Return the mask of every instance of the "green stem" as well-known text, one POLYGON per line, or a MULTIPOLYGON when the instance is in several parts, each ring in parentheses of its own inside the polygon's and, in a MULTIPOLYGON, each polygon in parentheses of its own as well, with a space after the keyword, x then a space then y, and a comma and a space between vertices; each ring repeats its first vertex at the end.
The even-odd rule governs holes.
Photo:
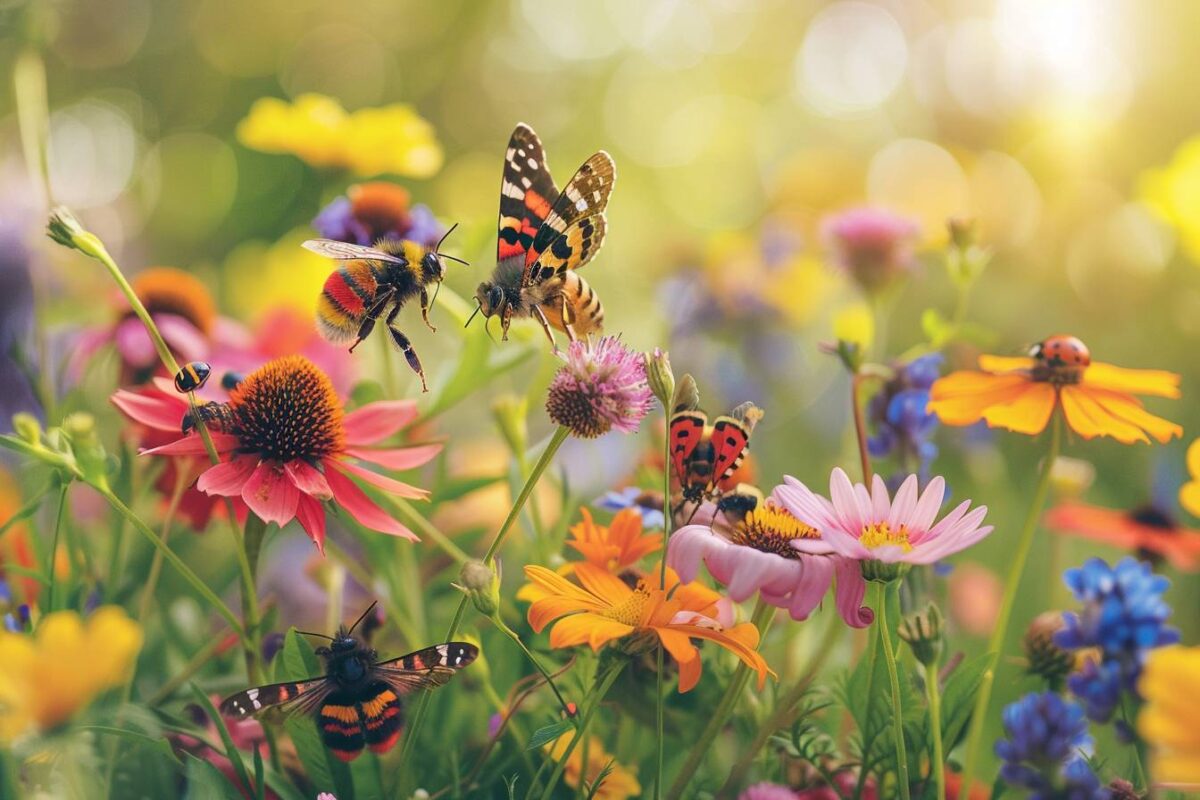
MULTIPOLYGON (((661 800, 665 763, 665 726, 664 647, 660 641, 657 654, 656 688, 657 746, 656 775, 654 794, 655 800, 661 800)), ((670 418, 664 420, 663 465, 663 545, 660 569, 660 588, 665 590, 668 545, 672 530, 670 480, 671 448, 670 433, 670 418)))
POLYGON ((1051 422, 1051 438, 1034 495, 1015 549, 1012 553, 1009 572, 997 617, 988 646, 990 663, 982 678, 971 720, 965 754, 962 786, 970 787, 977 767, 979 750, 983 737, 990 697, 1000 654, 1004 644, 1016 596, 1040 516, 1048 495, 1053 465, 1060 451, 1062 436, 1062 420, 1056 412, 1051 422))
MULTIPOLYGON (((1142 739, 1134 732, 1133 755, 1135 773, 1139 782, 1138 788, 1142 791, 1149 791, 1150 787, 1148 775, 1144 766, 1143 752, 1144 744, 1142 739)), ((1121 714, 1129 731, 1136 731, 1133 722, 1135 715, 1130 713, 1128 706, 1129 698, 1127 694, 1123 693, 1120 706, 1121 714)))
MULTIPOLYGON (((691 780, 695 775, 702 761, 709 756, 712 743, 723 728, 740 699, 750 676, 751 668, 742 661, 731 679, 708 724, 694 744, 667 793, 668 800, 678 800, 683 794, 691 780)), ((753 612, 752 621, 760 632, 760 645, 775 611, 774 607, 768 605, 760 597, 753 612)))
POLYGON ((449 537, 420 514, 408 500, 385 493, 386 501, 395 509, 403 522, 413 529, 425 540, 431 541, 448 556, 460 565, 470 560, 470 556, 455 544, 449 537))
POLYGON ((851 376, 851 404, 860 464, 864 483, 870 485, 873 473, 870 461, 867 441, 867 437, 863 406, 861 402, 861 383, 864 379, 863 375, 856 373, 851 376))
POLYGON ((925 680, 928 702, 933 749, 931 766, 936 788, 936 800, 946 800, 945 767, 942 733, 941 700, 937 660, 925 667, 925 680))
MULTIPOLYGON (((240 541, 235 542, 242 582, 241 600, 245 628, 243 639, 246 655, 247 674, 252 683, 262 683, 265 679, 261 664, 261 655, 259 623, 259 611, 257 599, 256 578, 258 558, 265 535, 266 523, 253 512, 249 512, 240 541)), ((236 536, 236 521, 231 527, 236 536)))
MULTIPOLYGON (((163 551, 156 548, 139 605, 138 620, 144 629, 150 609, 158 580, 160 576, 163 562, 163 551)), ((186 470, 177 470, 176 481, 163 519, 161 533, 159 539, 166 546, 172 524, 184 491, 188 485, 186 470)))
MULTIPOLYGON (((580 723, 563 753, 558 757, 556 766, 545 788, 540 796, 542 800, 550 800, 566 766, 568 760, 574 749, 587 733, 593 718, 602 701, 624 668, 624 660, 611 667, 587 700, 587 704, 580 723)), ((582 764, 580 772, 580 782, 587 778, 587 764, 582 764)), ((531 792, 537 787, 531 784, 531 792)))
POLYGON ((57 583, 57 572, 56 565, 60 534, 63 524, 67 502, 67 495, 68 485, 64 484, 60 489, 58 509, 53 533, 51 549, 47 559, 47 579, 48 589, 47 610, 51 612, 55 610, 55 591, 57 583))
POLYGON ((552 674, 544 667, 536 656, 521 639, 519 635, 505 624, 498 612, 491 617, 494 625, 513 641, 522 651, 528 660, 542 676, 545 681, 549 686, 559 702, 563 712, 569 715, 570 713, 567 702, 560 692, 555 683, 552 674))
POLYGON ((898 591, 898 582, 894 582, 881 587, 877 619, 879 624, 879 634, 887 668, 891 690, 892 704, 893 733, 897 763, 897 777, 901 800, 909 800, 910 795, 908 762, 903 727, 903 714, 897 668, 888 621, 887 598, 894 585, 898 591))
MULTIPOLYGON (((535 465, 508 514, 492 541, 483 559, 485 564, 491 565, 497 552, 544 472, 552 461, 554 456, 569 434, 569 429, 561 425, 555 432, 535 465)), ((417 704, 410 727, 406 734, 398 769, 402 771, 408 760, 413 746, 416 741, 428 709, 431 693, 423 693, 417 704)), ((460 602, 443 641, 452 641, 457 634, 465 613, 469 600, 465 595, 460 602)))

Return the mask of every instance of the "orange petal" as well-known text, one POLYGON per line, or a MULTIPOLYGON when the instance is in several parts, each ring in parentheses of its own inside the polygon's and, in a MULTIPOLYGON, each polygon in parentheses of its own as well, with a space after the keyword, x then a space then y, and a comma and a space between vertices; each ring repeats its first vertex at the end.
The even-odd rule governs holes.
POLYGON ((1036 435, 1045 429, 1056 404, 1056 391, 1050 384, 1031 382, 1026 385, 1023 391, 1007 403, 995 404, 984 410, 983 417, 990 427, 1000 427, 1023 434, 1036 435))
POLYGON ((927 410, 937 415, 943 423, 950 425, 969 425, 978 422, 990 406, 1012 402, 1031 384, 1027 376, 1014 374, 999 376, 977 372, 957 372, 937 380, 932 386, 927 410))
POLYGON ((635 630, 632 626, 593 613, 583 613, 567 617, 556 623, 550 632, 550 645, 554 648, 564 648, 587 643, 595 652, 609 641, 628 635, 635 630))
POLYGON ((978 366, 985 371, 996 373, 1006 373, 1021 370, 1030 370, 1034 364, 1034 359, 1030 357, 1008 357, 983 354, 978 357, 978 366))
POLYGON ((717 629, 692 625, 671 625, 671 629, 684 633, 689 637, 706 639, 715 643, 735 654, 742 662, 756 671, 758 675, 757 685, 760 690, 765 684, 767 674, 774 675, 760 654, 748 643, 752 641, 757 643, 759 635, 756 627, 750 623, 742 623, 729 629, 717 629))
POLYGON ((1179 386, 1181 377, 1177 374, 1160 370, 1127 369, 1104 363, 1093 363, 1084 371, 1083 382, 1085 386, 1119 392, 1166 397, 1173 399, 1181 397, 1179 386))
POLYGON ((1186 458, 1189 474, 1195 479, 1200 479, 1200 438, 1197 438, 1189 447, 1187 451, 1186 458))
POLYGON ((576 565, 575 575, 585 589, 611 606, 619 605, 629 598, 633 590, 618 577, 589 562, 581 562, 576 565))
POLYGON ((1086 389, 1078 385, 1063 387, 1060 393, 1065 418, 1071 429, 1087 440, 1099 436, 1109 436, 1127 444, 1137 441, 1149 443, 1149 439, 1142 430, 1114 416, 1103 408, 1086 389))
POLYGON ((1200 517, 1200 481, 1192 481, 1187 483, 1180 489, 1179 496, 1179 501, 1184 509, 1194 516, 1200 517))
POLYGON ((1183 430, 1181 426, 1147 412, 1136 398, 1126 394, 1084 387, 1083 391, 1087 392, 1111 414, 1145 431, 1161 443, 1165 444, 1173 438, 1182 436, 1183 430))
POLYGON ((691 642, 687 634, 669 627, 659 627, 655 629, 662 642, 664 647, 680 667, 679 691, 684 694, 695 686, 701 676, 702 666, 699 652, 691 642))

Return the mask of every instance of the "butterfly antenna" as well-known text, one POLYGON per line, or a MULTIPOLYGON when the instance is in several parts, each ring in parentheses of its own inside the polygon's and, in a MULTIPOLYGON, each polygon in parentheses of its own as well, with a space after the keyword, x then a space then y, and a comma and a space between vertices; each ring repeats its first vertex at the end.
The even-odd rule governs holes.
POLYGON ((478 304, 476 309, 470 316, 467 321, 464 325, 464 328, 468 327, 475 317, 481 310, 481 304, 478 304))
POLYGON ((358 625, 374 610, 377 605, 377 601, 374 601, 360 616, 348 630, 348 634, 353 632, 358 625))
POLYGON ((298 633, 302 635, 310 636, 327 639, 333 641, 335 638, 326 634, 297 630, 297 634, 298 633))

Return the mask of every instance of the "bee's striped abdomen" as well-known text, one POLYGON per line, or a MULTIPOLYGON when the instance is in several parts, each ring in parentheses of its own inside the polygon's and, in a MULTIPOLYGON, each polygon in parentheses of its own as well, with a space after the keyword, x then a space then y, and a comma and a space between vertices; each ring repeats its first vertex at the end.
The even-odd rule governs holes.
POLYGON ((318 302, 317 319, 320 332, 328 340, 335 343, 353 340, 356 336, 362 320, 378 289, 379 283, 375 268, 367 261, 349 261, 328 276, 318 302))
POLYGON ((365 745, 364 726, 355 698, 344 692, 332 694, 320 708, 318 723, 323 742, 336 757, 344 761, 351 761, 361 753, 365 745))
POLYGON ((572 326, 576 334, 581 336, 593 332, 599 333, 603 330, 604 312, 598 295, 583 278, 573 271, 566 271, 563 276, 563 284, 562 291, 566 296, 573 315, 572 326))

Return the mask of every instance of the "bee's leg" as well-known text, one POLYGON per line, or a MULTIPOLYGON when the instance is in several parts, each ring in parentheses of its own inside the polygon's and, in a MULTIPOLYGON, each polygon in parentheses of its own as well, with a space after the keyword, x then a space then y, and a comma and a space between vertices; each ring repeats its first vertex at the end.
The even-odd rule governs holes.
MULTIPOLYGON (((367 312, 357 334, 356 339, 350 347, 348 352, 353 352, 358 345, 371 333, 376 322, 393 296, 393 292, 388 292, 374 302, 374 304, 368 308, 367 312)), ((398 312, 399 306, 396 309, 398 312)))
POLYGON ((557 344, 554 337, 552 328, 540 306, 536 305, 532 307, 538 319, 553 348, 553 352, 557 354, 558 352, 557 344))
POLYGON ((429 321, 430 299, 426 288, 422 287, 420 294, 421 312, 422 318, 431 331, 436 332, 436 327, 429 321))
POLYGON ((572 326, 574 321, 574 317, 565 293, 560 292, 559 297, 562 306, 561 311, 564 329, 570 342, 574 342, 577 338, 572 326))
POLYGON ((394 321, 401 307, 397 306, 388 316, 386 324, 394 345, 403 353, 410 367, 420 378, 423 392, 428 392, 426 381, 422 365, 408 337, 394 325, 394 321))

